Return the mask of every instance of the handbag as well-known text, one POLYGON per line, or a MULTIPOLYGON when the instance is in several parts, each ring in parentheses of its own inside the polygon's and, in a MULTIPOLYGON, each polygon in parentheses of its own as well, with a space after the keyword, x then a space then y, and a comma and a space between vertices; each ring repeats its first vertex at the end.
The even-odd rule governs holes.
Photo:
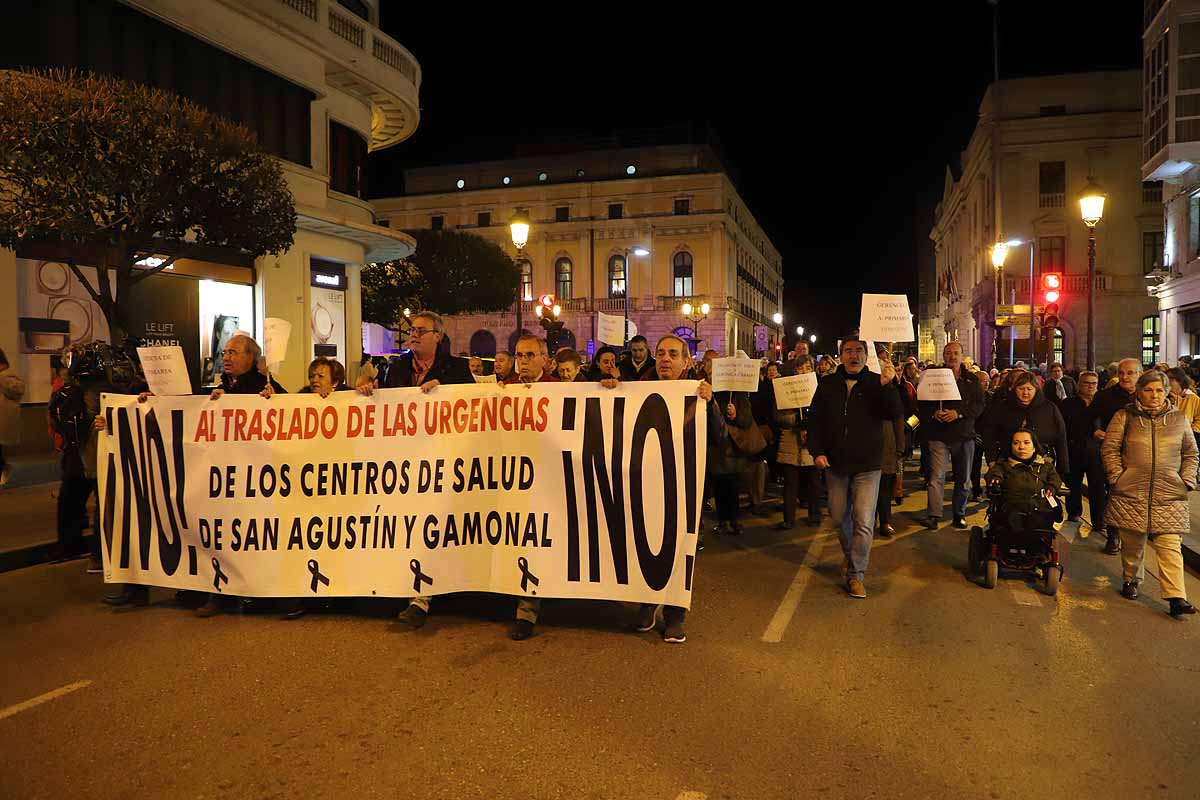
POLYGON ((741 428, 726 422, 726 428, 729 436, 735 448, 743 455, 754 456, 766 449, 767 443, 757 425, 753 425, 748 428, 741 428))

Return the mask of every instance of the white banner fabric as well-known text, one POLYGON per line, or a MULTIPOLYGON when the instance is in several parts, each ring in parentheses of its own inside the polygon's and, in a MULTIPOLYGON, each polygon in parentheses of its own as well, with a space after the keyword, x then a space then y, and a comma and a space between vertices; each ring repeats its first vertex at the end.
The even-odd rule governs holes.
POLYGON ((297 395, 149 398, 107 394, 101 398, 108 425, 98 458, 104 579, 242 596, 410 596, 479 590, 521 596, 604 599, 689 606, 705 473, 706 404, 695 396, 697 381, 623 383, 615 390, 589 384, 441 386, 425 395, 418 389, 384 389, 367 398, 355 392, 297 395))

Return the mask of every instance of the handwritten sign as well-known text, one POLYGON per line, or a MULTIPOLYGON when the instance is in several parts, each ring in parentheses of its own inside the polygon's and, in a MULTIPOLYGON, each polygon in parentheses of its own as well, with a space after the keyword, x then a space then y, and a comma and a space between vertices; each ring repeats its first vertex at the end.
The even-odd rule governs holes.
MULTIPOLYGON (((624 318, 597 312, 597 330, 596 339, 611 345, 623 345, 625 341, 623 331, 625 322, 624 318)), ((630 319, 628 335, 631 339, 638 332, 636 324, 630 319)))
POLYGON ((760 371, 760 363, 755 360, 733 356, 735 357, 717 358, 712 361, 712 384, 714 391, 727 391, 756 392, 758 388, 760 371))
POLYGON ((867 357, 866 363, 869 370, 880 375, 882 371, 875 342, 870 340, 865 341, 867 357))
POLYGON ((961 400, 961 396, 955 380, 953 371, 948 368, 934 368, 925 370, 917 387, 918 401, 939 401, 961 400))
POLYGON ((817 387, 818 379, 816 373, 805 373, 787 377, 776 378, 772 382, 777 409, 792 409, 809 407, 817 387))
POLYGON ((285 319, 268 317, 264 321, 264 343, 263 351, 268 367, 277 366, 285 360, 291 331, 291 323, 285 319))
POLYGON ((475 383, 490 383, 495 384, 499 382, 495 373, 490 375, 474 375, 475 383))
POLYGON ((137 351, 149 389, 155 396, 186 396, 192 394, 191 382, 182 348, 176 344, 171 346, 138 347, 137 351))
POLYGON ((859 335, 865 339, 894 342, 916 342, 907 295, 863 294, 859 330, 859 335))

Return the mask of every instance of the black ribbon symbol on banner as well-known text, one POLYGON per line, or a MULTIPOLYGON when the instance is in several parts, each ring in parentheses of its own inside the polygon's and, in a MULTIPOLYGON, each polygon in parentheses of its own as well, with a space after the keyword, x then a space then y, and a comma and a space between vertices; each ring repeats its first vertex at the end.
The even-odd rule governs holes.
POLYGON ((221 587, 221 583, 228 583, 228 576, 224 574, 221 569, 219 560, 215 556, 212 560, 212 565, 215 572, 213 582, 214 587, 218 592, 223 591, 221 587))
POLYGON ((313 593, 317 593, 318 581, 326 586, 330 586, 330 579, 320 572, 318 562, 314 559, 309 559, 307 565, 312 577, 310 588, 313 593))
POLYGON ((422 572, 420 562, 413 558, 410 562, 410 568, 414 575, 413 587, 415 592, 421 592, 421 585, 423 582, 433 586, 433 579, 422 572))
POLYGON ((518 558, 518 565, 522 572, 521 579, 521 587, 522 591, 527 591, 528 584, 531 583, 535 586, 539 586, 539 580, 529 569, 527 559, 523 556, 518 558))

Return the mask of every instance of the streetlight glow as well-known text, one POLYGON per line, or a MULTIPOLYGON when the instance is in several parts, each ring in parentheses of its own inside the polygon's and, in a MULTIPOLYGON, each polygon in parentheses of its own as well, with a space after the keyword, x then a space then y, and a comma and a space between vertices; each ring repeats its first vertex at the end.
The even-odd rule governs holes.
POLYGON ((524 211, 518 209, 514 213, 510 220, 510 227, 512 242, 517 249, 523 249, 528 241, 530 221, 524 211))
POLYGON ((552 308, 553 315, 557 318, 561 313, 561 305, 555 304, 552 308))
POLYGON ((692 307, 690 303, 686 302, 682 304, 681 309, 683 315, 687 316, 692 313, 692 307))
POLYGON ((804 330, 803 326, 798 326, 796 330, 797 335, 799 336, 803 336, 804 332, 804 330))
POLYGON ((1079 199, 1081 216, 1085 224, 1090 227, 1094 227, 1102 218, 1106 195, 1093 178, 1089 177, 1088 183, 1079 199))
POLYGON ((817 336, 813 333, 810 337, 810 342, 814 344, 815 344, 817 340, 817 336))
POLYGON ((783 315, 779 312, 775 312, 772 318, 776 325, 782 324, 783 320, 783 315))
POLYGON ((993 265, 997 270, 1003 267, 1006 257, 1008 248, 1008 244, 1002 241, 998 241, 993 245, 991 257, 993 265))
POLYGON ((636 246, 631 249, 631 253, 635 256, 640 257, 644 257, 649 255, 650 251, 644 247, 640 246, 636 246))
POLYGON ((711 309, 709 304, 705 302, 701 304, 700 310, 703 315, 708 315, 711 309))

